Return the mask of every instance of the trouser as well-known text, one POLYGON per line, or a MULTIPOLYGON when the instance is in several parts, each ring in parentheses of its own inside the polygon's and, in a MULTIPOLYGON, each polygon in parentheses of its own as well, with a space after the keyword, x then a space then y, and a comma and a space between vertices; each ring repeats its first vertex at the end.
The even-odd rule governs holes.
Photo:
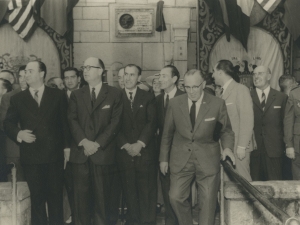
POLYGON ((76 225, 90 225, 93 219, 93 225, 105 225, 109 224, 109 213, 110 191, 112 180, 112 165, 95 165, 89 157, 85 163, 79 164, 73 163, 72 166, 73 181, 74 193, 74 217, 74 221, 76 225))
POLYGON ((295 159, 292 160, 292 168, 293 180, 300 180, 300 154, 296 152, 295 155, 295 159))
POLYGON ((72 164, 71 162, 67 162, 66 165, 64 172, 64 183, 67 195, 67 199, 69 204, 69 206, 68 208, 68 204, 64 204, 64 213, 65 217, 64 220, 67 220, 74 212, 74 190, 73 185, 72 164))
POLYGON ((191 208, 191 205, 188 199, 190 195, 190 185, 194 178, 195 178, 197 185, 198 197, 199 203, 199 210, 198 225, 213 225, 214 223, 215 213, 217 201, 217 195, 220 183, 220 173, 215 174, 208 176, 207 174, 203 173, 198 161, 193 151, 187 163, 181 171, 177 173, 171 173, 171 185, 169 194, 172 207, 176 214, 180 225, 184 225, 193 224, 191 208))
POLYGON ((31 204, 31 225, 64 225, 63 218, 63 161, 60 162, 51 163, 43 164, 24 164, 23 168, 30 192, 31 204), (48 224, 46 209, 46 204, 47 202, 48 210, 49 222, 48 224))

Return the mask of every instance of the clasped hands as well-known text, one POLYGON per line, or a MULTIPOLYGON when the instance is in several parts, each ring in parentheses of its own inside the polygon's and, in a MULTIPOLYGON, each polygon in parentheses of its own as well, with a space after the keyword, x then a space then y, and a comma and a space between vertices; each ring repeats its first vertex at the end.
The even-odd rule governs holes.
POLYGON ((82 146, 84 147, 84 153, 87 157, 88 156, 95 154, 98 150, 98 149, 100 146, 97 142, 93 142, 86 139, 85 138, 82 142, 82 146))
POLYGON ((138 142, 136 143, 131 144, 127 143, 123 146, 123 149, 125 149, 129 155, 133 157, 136 156, 141 156, 141 153, 140 152, 142 148, 143 147, 141 143, 138 142))

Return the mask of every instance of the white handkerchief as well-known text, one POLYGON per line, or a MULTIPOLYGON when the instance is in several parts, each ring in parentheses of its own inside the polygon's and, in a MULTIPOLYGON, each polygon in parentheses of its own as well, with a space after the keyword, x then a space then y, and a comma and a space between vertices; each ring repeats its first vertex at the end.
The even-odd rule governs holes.
POLYGON ((234 103, 226 103, 226 105, 232 105, 234 103))
POLYGON ((211 118, 207 118, 203 121, 212 121, 216 119, 213 117, 211 118))
POLYGON ((110 108, 110 105, 106 105, 101 109, 106 109, 110 108))
POLYGON ((274 106, 274 110, 276 108, 281 108, 281 106, 274 106))
POLYGON ((144 107, 142 106, 144 105, 140 105, 140 108, 144 107))

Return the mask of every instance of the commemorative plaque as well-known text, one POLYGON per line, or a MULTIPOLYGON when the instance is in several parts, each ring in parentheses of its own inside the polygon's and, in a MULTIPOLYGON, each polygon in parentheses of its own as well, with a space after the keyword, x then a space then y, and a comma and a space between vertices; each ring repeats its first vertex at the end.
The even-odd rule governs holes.
POLYGON ((116 37, 149 37, 154 35, 154 9, 152 8, 119 8, 115 10, 116 28, 116 37))

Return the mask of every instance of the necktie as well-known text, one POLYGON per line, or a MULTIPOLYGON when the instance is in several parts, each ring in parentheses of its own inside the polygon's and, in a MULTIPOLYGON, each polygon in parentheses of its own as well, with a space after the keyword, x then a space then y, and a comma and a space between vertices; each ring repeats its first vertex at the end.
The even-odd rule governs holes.
POLYGON ((93 108, 94 106, 94 102, 95 104, 96 100, 95 88, 92 88, 91 100, 92 106, 93 108))
POLYGON ((133 111, 133 95, 132 97, 133 92, 129 92, 130 96, 129 98, 131 106, 131 110, 133 111))
POLYGON ((34 99, 37 103, 39 106, 39 101, 38 94, 39 90, 34 90, 34 99))
POLYGON ((192 101, 192 105, 190 109, 190 116, 192 127, 193 130, 194 128, 196 116, 196 101, 192 101))
POLYGON ((164 105, 164 111, 165 115, 168 107, 169 101, 169 95, 167 94, 164 105))
POLYGON ((225 88, 221 87, 220 96, 221 97, 222 97, 224 89, 225 88))
POLYGON ((266 97, 264 92, 262 92, 261 101, 261 106, 263 110, 264 110, 266 103, 266 97))

